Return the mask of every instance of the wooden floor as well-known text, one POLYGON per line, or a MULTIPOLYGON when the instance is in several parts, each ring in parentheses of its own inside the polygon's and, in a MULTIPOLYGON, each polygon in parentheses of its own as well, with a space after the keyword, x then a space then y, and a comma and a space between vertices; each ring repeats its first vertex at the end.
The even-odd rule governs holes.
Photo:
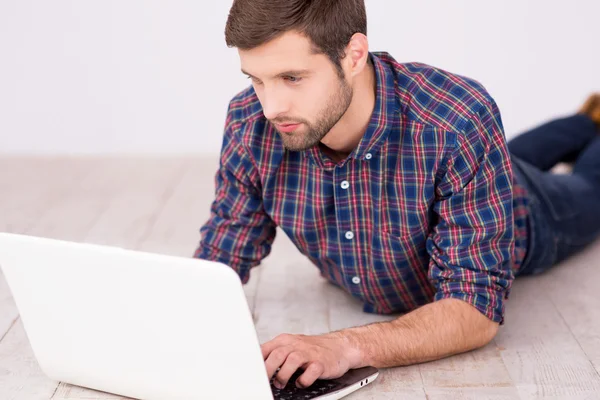
MULTIPOLYGON (((383 370, 376 383, 354 393, 347 399, 600 399, 600 242, 577 256, 539 277, 517 279, 508 304, 506 323, 491 344, 476 351, 438 361, 407 367, 383 370)), ((22 233, 83 242, 116 245, 128 248, 190 257, 199 238, 198 228, 208 217, 213 194, 213 177, 217 159, 168 158, 11 158, 0 158, 0 231, 22 233)), ((362 313, 360 304, 319 277, 317 269, 301 256, 281 230, 278 235, 271 255, 253 271, 251 280, 245 288, 261 343, 283 332, 315 334, 387 318, 362 313)), ((0 273, 0 399, 114 399, 118 397, 51 381, 42 374, 34 357, 6 283, 0 273)))

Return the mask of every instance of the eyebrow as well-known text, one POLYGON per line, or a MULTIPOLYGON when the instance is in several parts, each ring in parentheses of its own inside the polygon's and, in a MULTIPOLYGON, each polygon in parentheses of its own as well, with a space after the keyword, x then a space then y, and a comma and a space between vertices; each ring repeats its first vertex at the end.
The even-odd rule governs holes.
MULTIPOLYGON (((276 75, 275 78, 285 76, 289 76, 306 75, 310 73, 311 72, 307 69, 302 69, 298 70, 290 70, 282 72, 276 75)), ((241 69, 241 72, 246 75, 251 76, 249 77, 255 78, 253 75, 241 69)))

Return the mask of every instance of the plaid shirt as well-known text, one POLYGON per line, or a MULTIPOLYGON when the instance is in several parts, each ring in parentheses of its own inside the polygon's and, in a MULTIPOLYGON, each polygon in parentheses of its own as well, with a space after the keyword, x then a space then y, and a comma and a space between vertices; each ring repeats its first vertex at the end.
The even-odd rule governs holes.
POLYGON ((215 177, 216 193, 209 220, 200 228, 201 240, 193 256, 227 264, 239 274, 243 283, 248 282, 250 270, 269 254, 279 225, 301 252, 319 268, 323 276, 363 302, 365 312, 386 313, 407 312, 429 302, 447 298, 457 298, 469 303, 493 321, 504 323, 504 302, 507 298, 516 272, 525 257, 527 232, 526 194, 514 176, 498 107, 484 87, 476 81, 421 63, 397 63, 387 52, 369 53, 376 73, 376 103, 368 128, 358 145, 346 159, 336 163, 317 147, 297 152, 286 150, 273 126, 264 117, 260 103, 251 86, 232 99, 228 108, 219 167, 215 177))

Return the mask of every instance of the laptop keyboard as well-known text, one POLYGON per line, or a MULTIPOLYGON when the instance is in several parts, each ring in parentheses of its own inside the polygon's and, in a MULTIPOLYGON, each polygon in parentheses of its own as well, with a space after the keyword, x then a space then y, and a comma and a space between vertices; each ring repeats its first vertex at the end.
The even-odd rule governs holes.
POLYGON ((309 388, 300 388, 296 387, 296 381, 304 371, 300 369, 293 374, 284 388, 280 390, 273 385, 273 378, 271 381, 271 388, 275 400, 300 400, 313 399, 336 390, 339 384, 330 380, 316 380, 309 388))

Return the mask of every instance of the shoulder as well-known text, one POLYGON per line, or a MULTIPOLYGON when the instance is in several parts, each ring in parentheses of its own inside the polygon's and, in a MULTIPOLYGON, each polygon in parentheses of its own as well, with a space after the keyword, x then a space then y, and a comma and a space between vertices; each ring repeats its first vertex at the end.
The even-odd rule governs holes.
POLYGON ((434 126, 444 130, 462 134, 473 119, 477 119, 484 108, 490 110, 496 107, 493 99, 485 87, 477 80, 420 62, 399 63, 386 53, 380 53, 379 58, 388 65, 393 72, 396 83, 396 92, 400 105, 400 111, 406 118, 415 122, 434 126))
POLYGON ((262 107, 252 86, 249 86, 235 95, 230 101, 228 105, 227 118, 227 124, 237 128, 239 130, 242 126, 259 122, 264 118, 262 107))

